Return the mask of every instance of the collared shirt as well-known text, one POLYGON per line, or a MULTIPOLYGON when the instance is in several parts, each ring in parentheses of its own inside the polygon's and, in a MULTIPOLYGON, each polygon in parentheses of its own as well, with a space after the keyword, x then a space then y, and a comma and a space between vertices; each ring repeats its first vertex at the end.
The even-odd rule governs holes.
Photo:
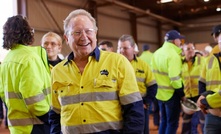
POLYGON ((54 111, 61 114, 61 124, 63 132, 87 133, 93 133, 101 131, 105 131, 110 129, 115 130, 121 130, 128 129, 133 132, 137 133, 141 133, 143 120, 143 105, 141 96, 139 92, 132 66, 126 58, 120 54, 101 51, 97 47, 88 58, 88 62, 82 74, 73 60, 75 55, 72 53, 68 56, 67 60, 64 60, 55 66, 52 71, 52 107, 54 111), (131 105, 130 109, 127 109, 128 113, 123 113, 127 115, 122 116, 122 106, 126 106, 131 105), (129 123, 126 118, 124 120, 123 117, 127 117, 131 116, 129 123), (134 127, 130 127, 130 123, 136 126, 134 127), (126 125, 124 129, 123 124, 126 125), (137 126, 139 124, 142 126, 137 126))

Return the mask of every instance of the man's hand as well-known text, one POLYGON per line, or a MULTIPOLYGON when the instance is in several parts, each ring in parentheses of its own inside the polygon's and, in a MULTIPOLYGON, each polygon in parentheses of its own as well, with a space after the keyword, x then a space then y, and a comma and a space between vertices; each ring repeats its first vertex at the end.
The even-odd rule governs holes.
POLYGON ((201 100, 206 98, 205 97, 201 95, 198 99, 197 101, 197 105, 205 115, 206 114, 209 113, 205 110, 207 110, 205 105, 201 103, 201 100))

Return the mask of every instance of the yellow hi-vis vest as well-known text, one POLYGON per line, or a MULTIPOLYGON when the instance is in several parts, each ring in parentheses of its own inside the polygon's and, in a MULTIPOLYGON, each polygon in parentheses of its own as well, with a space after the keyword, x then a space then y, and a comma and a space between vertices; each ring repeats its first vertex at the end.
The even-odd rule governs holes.
POLYGON ((165 42, 162 47, 157 50, 153 55, 152 60, 151 62, 155 78, 157 82, 158 86, 156 97, 159 100, 166 101, 170 99, 173 95, 176 88, 177 89, 182 88, 182 80, 180 76, 181 72, 182 63, 180 53, 181 55, 181 49, 173 44, 169 42, 165 42))
POLYGON ((219 63, 218 58, 214 55, 213 54, 211 55, 210 56, 206 58, 205 65, 204 64, 203 68, 199 81, 206 84, 206 90, 211 90, 215 92, 218 92, 219 89, 221 89, 221 72, 219 63))
POLYGON ((15 134, 30 134, 32 130, 34 124, 44 124, 35 116, 41 116, 45 114, 49 111, 50 107, 50 84, 51 86, 50 73, 49 75, 50 70, 48 66, 46 51, 41 47, 34 47, 22 45, 19 44, 9 52, 2 63, 0 69, 0 73, 1 77, 0 82, 0 95, 6 104, 8 111, 7 118, 8 116, 8 122, 10 133, 15 134))
POLYGON ((198 87, 198 83, 199 79, 204 63, 204 57, 196 56, 194 58, 194 63, 193 61, 191 66, 188 66, 188 62, 187 61, 183 61, 182 70, 182 71, 181 75, 183 80, 184 86, 184 90, 185 96, 189 98, 190 97, 195 97, 199 95, 198 87))

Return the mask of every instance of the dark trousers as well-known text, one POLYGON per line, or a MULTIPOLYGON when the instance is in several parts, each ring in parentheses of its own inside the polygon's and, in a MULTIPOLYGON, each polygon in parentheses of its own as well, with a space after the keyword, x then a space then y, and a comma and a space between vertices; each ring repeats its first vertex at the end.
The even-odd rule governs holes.
POLYGON ((178 126, 179 119, 181 107, 180 101, 180 97, 174 93, 174 95, 167 101, 158 101, 159 103, 160 111, 161 115, 160 120, 161 118, 160 123, 159 134, 176 134, 178 126))
POLYGON ((160 116, 159 112, 160 114, 158 100, 156 98, 153 100, 153 104, 152 102, 153 106, 152 104, 153 110, 153 122, 155 126, 159 126, 160 122, 159 124, 160 120, 160 116))
MULTIPOLYGON (((205 121, 204 114, 200 111, 198 111, 191 115, 184 113, 183 112, 182 118, 183 116, 182 130, 181 134, 198 134, 198 132, 197 128, 199 123, 200 123, 202 132, 203 132, 204 124, 204 119, 205 121)), ((197 101, 199 97, 200 96, 195 96, 197 97, 187 98, 195 102, 197 102, 197 101)))
POLYGON ((144 109, 145 119, 144 129, 144 133, 142 134, 149 134, 149 109, 144 109))
POLYGON ((206 114, 205 119, 205 123, 204 130, 205 134, 220 134, 221 132, 221 117, 215 116, 210 114, 206 114))
POLYGON ((2 100, 1 99, 0 97, 0 119, 3 119, 4 117, 3 104, 2 100))

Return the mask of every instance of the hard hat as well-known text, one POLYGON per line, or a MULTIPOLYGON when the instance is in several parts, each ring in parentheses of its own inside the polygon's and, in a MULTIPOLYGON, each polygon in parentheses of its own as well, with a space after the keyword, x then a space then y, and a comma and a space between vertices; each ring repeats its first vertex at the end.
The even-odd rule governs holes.
POLYGON ((196 104, 196 103, 189 99, 184 100, 186 101, 181 102, 183 112, 190 115, 196 112, 197 111, 201 110, 200 109, 196 104))

